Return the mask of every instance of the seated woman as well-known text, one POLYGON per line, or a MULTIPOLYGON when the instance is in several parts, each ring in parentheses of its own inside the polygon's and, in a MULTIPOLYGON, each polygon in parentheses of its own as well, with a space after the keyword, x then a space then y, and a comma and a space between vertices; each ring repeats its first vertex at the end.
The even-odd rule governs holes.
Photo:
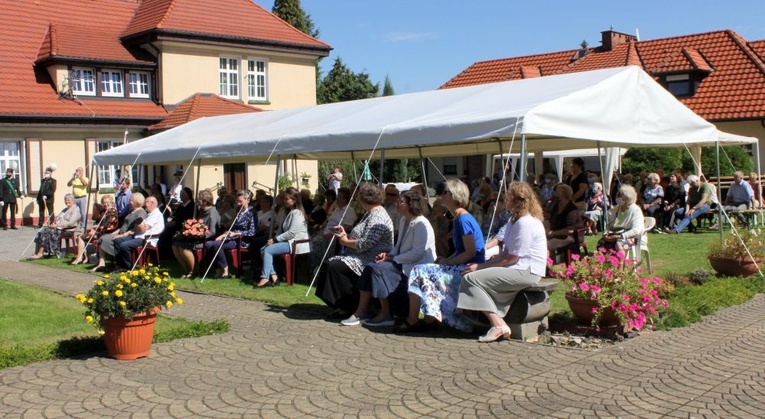
POLYGON ((431 215, 432 207, 429 200, 428 195, 427 188, 422 184, 415 184, 409 189, 419 193, 423 198, 423 202, 422 215, 429 219, 431 215))
POLYGON ((456 252, 448 258, 440 258, 433 264, 416 265, 410 273, 408 291, 410 301, 408 319, 393 330, 398 333, 425 332, 437 329, 440 321, 462 331, 472 331, 472 324, 466 317, 455 313, 459 288, 462 277, 461 273, 469 263, 484 263, 484 240, 479 224, 467 210, 470 195, 467 186, 458 179, 446 180, 446 188, 441 198, 441 204, 454 215, 453 228, 453 240, 456 252), (419 317, 421 311, 426 318, 420 322, 419 317))
POLYGON ((606 200, 606 196, 603 192, 603 185, 599 182, 594 182, 590 187, 590 192, 588 193, 588 197, 586 201, 586 209, 584 213, 585 217, 592 221, 592 228, 588 233, 593 234, 597 232, 598 225, 604 213, 607 204, 606 200))
POLYGON ((662 203, 661 211, 662 215, 657 226, 658 227, 657 231, 661 232, 674 227, 674 215, 678 208, 684 207, 686 199, 686 194, 684 189, 678 181, 677 174, 674 173, 669 176, 667 185, 662 203))
POLYGON ((393 326, 394 322, 387 297, 401 286, 406 284, 406 280, 413 266, 421 264, 432 263, 436 260, 435 247, 435 236, 429 221, 421 212, 424 205, 424 197, 418 192, 410 190, 401 194, 397 202, 397 212, 402 216, 399 226, 399 234, 395 246, 390 252, 378 254, 374 263, 367 265, 364 269, 358 283, 359 297, 359 304, 353 315, 340 323, 347 326, 356 325, 360 322, 367 326, 373 327, 382 326, 393 326), (368 306, 372 298, 379 298, 381 310, 376 316, 368 320, 368 306))
POLYGON ((72 265, 83 264, 88 261, 88 255, 85 244, 97 239, 103 235, 115 231, 119 226, 119 217, 115 205, 114 199, 112 195, 106 195, 101 198, 101 204, 104 210, 96 225, 84 234, 79 234, 76 236, 77 248, 77 253, 72 265))
POLYGON ((345 319, 358 308, 359 296, 357 284, 365 266, 374 262, 378 254, 390 252, 393 246, 394 231, 391 219, 383 205, 384 193, 382 188, 371 183, 366 183, 359 188, 358 195, 358 200, 366 213, 348 235, 342 225, 335 226, 335 232, 339 244, 346 247, 347 251, 345 255, 332 257, 320 269, 316 291, 316 295, 328 305, 336 310, 328 317, 345 319))
POLYGON ((613 250, 625 252, 635 244, 637 239, 641 236, 644 229, 644 220, 642 212, 636 203, 637 194, 633 186, 627 185, 622 185, 619 189, 615 201, 616 205, 610 215, 607 225, 607 230, 602 238, 599 240, 597 245, 598 249, 603 248, 607 250, 613 250))
POLYGON ((145 202, 145 197, 140 193, 133 193, 129 200, 131 212, 124 219, 120 228, 116 232, 102 235, 98 240, 99 245, 98 250, 98 263, 89 271, 94 272, 102 272, 106 270, 105 261, 107 255, 113 257, 116 253, 113 242, 115 238, 125 237, 133 234, 135 228, 142 223, 147 216, 147 214, 143 206, 145 202))
POLYGON ((645 215, 659 219, 661 218, 661 206, 664 196, 664 191, 661 185, 659 176, 655 173, 651 173, 646 176, 645 182, 646 182, 642 192, 642 209, 645 215))
MULTIPOLYGON (((501 338, 509 339, 511 332, 504 319, 514 300, 520 290, 536 284, 545 273, 547 248, 544 227, 542 223, 542 209, 533 190, 527 183, 513 182, 508 187, 507 209, 511 212, 511 223, 506 232, 505 247, 503 252, 484 263, 476 264, 468 264, 462 272, 464 277, 460 285, 457 309, 462 310, 480 311, 486 316, 492 326, 487 333, 479 338, 479 342, 492 342, 501 338)), ((559 193, 560 186, 566 186, 573 193, 568 185, 559 185, 554 192, 559 193)))
POLYGON ((212 193, 208 188, 199 192, 197 199, 197 219, 201 220, 208 229, 208 232, 203 237, 193 236, 185 236, 183 230, 173 239, 172 250, 175 257, 181 265, 183 272, 188 272, 182 278, 192 279, 197 273, 196 258, 194 252, 196 250, 203 249, 205 241, 216 236, 217 232, 217 227, 220 222, 220 216, 214 205, 212 193))
POLYGON ((336 226, 341 225, 347 231, 351 230, 357 219, 356 213, 354 209, 349 207, 350 198, 352 193, 349 189, 344 187, 334 191, 330 191, 334 196, 334 208, 323 229, 318 233, 313 236, 311 243, 311 265, 313 269, 321 265, 326 254, 331 256, 335 255, 335 241, 331 240, 336 226))
POLYGON ((227 231, 231 226, 237 214, 236 208, 237 202, 237 196, 227 193, 217 200, 220 202, 220 210, 218 210, 218 206, 216 205, 220 218, 218 229, 220 231, 227 231))
POLYGON ((482 232, 486 241, 496 236, 502 226, 503 226, 508 222, 510 215, 505 206, 503 193, 493 193, 492 199, 488 206, 488 210, 481 226, 482 232))
POLYGON ((58 258, 63 257, 60 250, 60 243, 62 230, 75 228, 81 220, 80 208, 75 205, 75 200, 73 194, 66 194, 64 198, 65 202, 65 207, 57 217, 55 222, 46 222, 43 227, 38 233, 34 240, 36 244, 36 253, 28 259, 33 260, 37 260, 42 258, 44 254, 54 255, 58 258))
MULTIPOLYGON (((278 285, 278 277, 274 269, 274 256, 291 253, 292 249, 292 245, 295 240, 303 240, 309 238, 307 222, 301 199, 301 194, 296 191, 291 193, 284 192, 282 201, 287 212, 287 214, 283 222, 277 226, 274 237, 267 240, 265 246, 260 249, 262 262, 262 267, 260 276, 260 280, 257 285, 258 288, 278 285)), ((310 246, 308 242, 297 244, 296 251, 299 254, 310 252, 310 246)))
POLYGON ((249 190, 241 190, 237 192, 238 214, 230 230, 223 232, 213 241, 207 241, 204 245, 205 260, 213 259, 219 272, 215 274, 217 278, 230 278, 225 250, 237 248, 238 243, 236 239, 241 238, 241 244, 242 248, 249 248, 257 231, 257 220, 254 209, 250 205, 252 194, 249 190))
POLYGON ((550 257, 554 260, 559 250, 564 249, 574 243, 574 239, 575 229, 582 225, 582 219, 579 211, 576 205, 572 202, 573 191, 570 186, 564 184, 560 184, 555 188, 554 195, 555 206, 551 209, 549 228, 546 232, 547 242, 547 247, 550 257))

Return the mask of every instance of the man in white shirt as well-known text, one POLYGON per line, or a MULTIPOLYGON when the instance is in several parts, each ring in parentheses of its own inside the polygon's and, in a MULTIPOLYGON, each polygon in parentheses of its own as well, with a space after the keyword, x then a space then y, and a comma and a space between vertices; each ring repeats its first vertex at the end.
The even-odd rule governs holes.
POLYGON ((174 183, 168 191, 167 200, 168 205, 176 205, 181 202, 180 194, 183 188, 181 181, 183 175, 183 171, 177 171, 174 175, 174 183))
POLYGON ((342 180, 343 180, 343 176, 340 170, 339 166, 335 165, 332 173, 328 175, 328 182, 329 184, 328 189, 334 190, 336 193, 340 189, 342 180))
POLYGON ((119 269, 128 270, 132 268, 132 251, 137 248, 144 245, 144 241, 148 245, 156 246, 158 240, 158 236, 164 231, 165 225, 163 214, 158 208, 157 199, 151 196, 145 199, 145 208, 148 215, 142 223, 137 226, 132 236, 121 237, 114 240, 115 259, 119 269))

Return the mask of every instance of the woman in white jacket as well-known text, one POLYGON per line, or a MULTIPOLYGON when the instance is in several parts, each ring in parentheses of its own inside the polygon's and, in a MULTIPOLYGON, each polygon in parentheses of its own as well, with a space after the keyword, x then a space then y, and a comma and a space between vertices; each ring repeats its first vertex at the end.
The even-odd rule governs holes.
MULTIPOLYGON (((274 256, 291 253, 293 240, 309 239, 308 229, 300 195, 296 190, 291 193, 285 192, 283 196, 283 203, 286 210, 287 214, 283 222, 279 225, 274 238, 269 239, 261 250, 261 254, 263 263, 258 288, 277 285, 278 279, 273 267, 273 262, 274 256)), ((306 242, 297 245, 297 253, 302 254, 310 251, 310 244, 306 242)))
POLYGON ((398 239, 395 246, 390 252, 378 254, 374 263, 367 265, 364 269, 358 284, 359 296, 359 305, 353 315, 340 323, 344 325, 356 325, 360 323, 370 327, 387 326, 393 326, 394 322, 387 297, 403 284, 405 285, 410 271, 415 265, 434 262, 436 258, 435 245, 435 234, 429 221, 423 214, 423 210, 426 206, 425 199, 418 191, 406 191, 397 199, 396 210, 402 217, 399 222, 398 239), (368 319, 367 309, 372 298, 379 298, 381 310, 374 318, 368 319))

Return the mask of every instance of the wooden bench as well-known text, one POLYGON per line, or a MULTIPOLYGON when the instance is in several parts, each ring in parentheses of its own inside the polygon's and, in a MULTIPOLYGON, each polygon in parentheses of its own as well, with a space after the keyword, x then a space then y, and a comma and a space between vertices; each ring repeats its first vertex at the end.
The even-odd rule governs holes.
MULTIPOLYGON (((547 281, 543 279, 536 285, 525 289, 519 292, 504 319, 510 328, 512 338, 526 341, 537 337, 541 333, 549 329, 548 315, 551 309, 549 295, 557 286, 559 282, 547 281)), ((489 328, 484 315, 478 312, 467 311, 462 314, 466 315, 475 323, 489 328)))

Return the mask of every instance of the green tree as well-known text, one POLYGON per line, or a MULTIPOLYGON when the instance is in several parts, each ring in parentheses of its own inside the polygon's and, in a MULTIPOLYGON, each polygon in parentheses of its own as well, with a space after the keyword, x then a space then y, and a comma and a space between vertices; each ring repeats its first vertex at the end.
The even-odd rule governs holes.
POLYGON ((382 96, 391 96, 395 95, 395 93, 392 84, 388 75, 387 74, 384 83, 382 94, 382 96))
POLYGON ((670 173, 675 169, 683 166, 682 153, 687 153, 684 149, 674 148, 644 147, 635 147, 629 149, 622 158, 622 172, 637 175, 644 170, 648 172, 654 172, 659 169, 663 169, 664 173, 670 173))
MULTIPOLYGON (((752 171, 754 166, 752 158, 743 146, 727 146, 721 147, 720 154, 720 172, 721 176, 731 176, 734 172, 739 170, 747 174, 752 171)), ((703 173, 708 177, 715 177, 717 173, 716 164, 716 154, 715 147, 704 147, 702 150, 701 164, 703 173)), ((694 166, 693 161, 689 154, 686 151, 683 157, 683 169, 688 173, 695 173, 696 170, 694 166)))
POLYGON ((315 26, 309 14, 308 14, 302 9, 300 0, 275 0, 272 10, 272 13, 302 32, 318 39, 319 35, 319 31, 315 26))
POLYGON ((340 102, 361 99, 372 98, 377 96, 379 91, 379 84, 373 84, 370 79, 368 74, 364 72, 355 73, 344 65, 340 57, 337 57, 332 68, 322 80, 317 87, 317 102, 321 104, 340 102))

